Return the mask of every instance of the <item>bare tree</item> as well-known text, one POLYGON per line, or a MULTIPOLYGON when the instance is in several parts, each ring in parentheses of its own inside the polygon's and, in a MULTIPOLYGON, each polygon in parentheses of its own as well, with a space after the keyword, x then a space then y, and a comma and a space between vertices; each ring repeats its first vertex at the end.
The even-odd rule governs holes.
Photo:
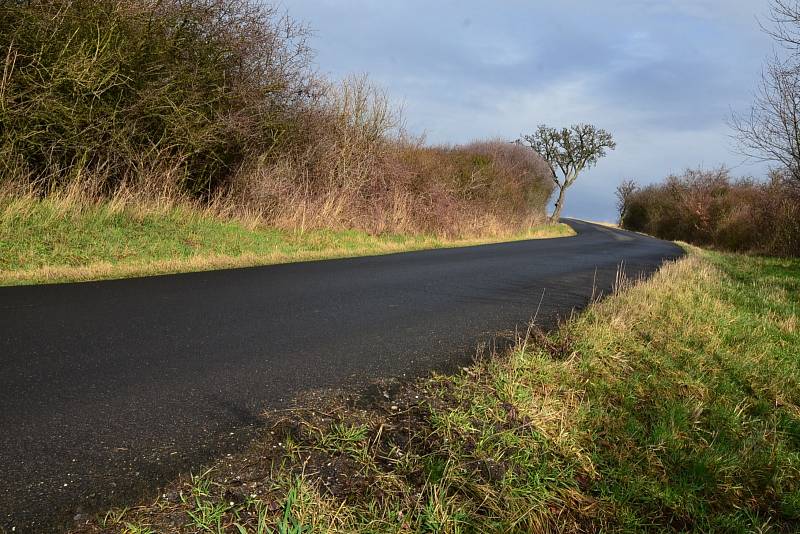
POLYGON ((635 181, 631 180, 626 180, 619 184, 615 192, 617 200, 616 205, 618 212, 620 225, 624 220, 626 214, 627 214, 630 203, 631 196, 639 189, 635 181))
POLYGON ((595 165, 599 159, 605 156, 607 150, 612 150, 616 148, 616 144, 611 135, 606 131, 587 124, 577 124, 560 130, 541 125, 534 134, 525 135, 516 142, 525 143, 545 160, 549 166, 553 180, 558 190, 558 194, 550 221, 557 222, 562 214, 566 190, 575 182, 580 172, 595 165))
POLYGON ((766 65, 750 111, 744 115, 733 114, 731 121, 741 154, 759 161, 775 162, 782 165, 794 179, 800 181, 800 63, 800 2, 785 0, 772 0, 770 12, 771 27, 761 25, 765 32, 773 38, 786 53, 784 59, 776 53, 766 65))
POLYGON ((769 35, 778 43, 783 47, 791 51, 795 54, 800 50, 800 6, 796 0, 772 0, 770 7, 770 14, 768 19, 771 23, 770 27, 762 24, 762 30, 769 35))
POLYGON ((748 114, 742 115, 734 114, 731 124, 736 132, 740 153, 758 161, 770 161, 779 163, 785 167, 794 179, 800 180, 800 78, 798 68, 773 59, 765 70, 754 102, 748 114))

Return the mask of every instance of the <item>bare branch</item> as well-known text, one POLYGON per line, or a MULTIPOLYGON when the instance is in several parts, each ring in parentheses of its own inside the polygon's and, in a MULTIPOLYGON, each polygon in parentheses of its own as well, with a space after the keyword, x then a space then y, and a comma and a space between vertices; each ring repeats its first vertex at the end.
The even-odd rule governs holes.
POLYGON ((800 2, 785 0, 772 0, 770 11, 770 26, 762 25, 762 29, 775 40, 780 47, 789 52, 788 57, 782 59, 777 53, 767 61, 751 108, 746 114, 733 114, 729 123, 734 130, 740 153, 757 161, 776 162, 787 170, 791 176, 800 182, 800 63, 800 2))

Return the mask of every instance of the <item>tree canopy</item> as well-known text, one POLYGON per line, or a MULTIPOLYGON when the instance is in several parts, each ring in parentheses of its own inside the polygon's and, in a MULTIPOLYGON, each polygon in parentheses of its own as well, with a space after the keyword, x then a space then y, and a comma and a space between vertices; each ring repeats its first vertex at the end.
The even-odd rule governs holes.
POLYGON ((551 221, 557 221, 563 208, 565 190, 575 182, 580 172, 597 164, 600 158, 604 157, 608 150, 616 149, 616 143, 610 133, 589 124, 576 124, 566 128, 558 129, 541 124, 533 134, 525 135, 517 142, 523 142, 540 155, 549 165, 553 180, 559 191, 551 221))

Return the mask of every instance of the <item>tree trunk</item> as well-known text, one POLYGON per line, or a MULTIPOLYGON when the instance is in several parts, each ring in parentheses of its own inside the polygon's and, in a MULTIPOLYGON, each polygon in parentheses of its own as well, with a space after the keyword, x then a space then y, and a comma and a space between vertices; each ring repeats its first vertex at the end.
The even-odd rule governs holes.
POLYGON ((558 223, 560 218, 564 203, 564 194, 567 187, 560 187, 558 197, 555 204, 554 210, 552 214, 549 219, 550 223, 558 223))

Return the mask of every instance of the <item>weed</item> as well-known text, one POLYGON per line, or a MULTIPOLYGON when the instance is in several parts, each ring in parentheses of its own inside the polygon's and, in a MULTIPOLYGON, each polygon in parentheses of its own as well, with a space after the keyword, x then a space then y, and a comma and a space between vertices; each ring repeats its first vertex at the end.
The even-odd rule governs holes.
POLYGON ((146 525, 142 525, 130 523, 126 523, 122 534, 156 534, 156 531, 146 525))
POLYGON ((319 441, 321 446, 327 448, 340 452, 351 452, 354 450, 360 450, 364 444, 368 429, 365 425, 349 425, 342 423, 334 423, 329 430, 321 432, 319 441))
POLYGON ((298 494, 300 481, 291 486, 287 492, 286 499, 284 506, 283 512, 277 524, 276 529, 277 534, 302 534, 308 531, 294 515, 293 510, 298 498, 298 494))
POLYGON ((110 510, 103 515, 99 520, 99 522, 102 527, 106 527, 121 524, 123 519, 128 509, 126 508, 120 508, 116 509, 110 510))
POLYGON ((210 476, 211 469, 199 475, 190 477, 190 496, 181 495, 182 501, 187 507, 186 513, 192 521, 194 526, 200 531, 210 532, 220 534, 226 532, 223 524, 229 512, 236 516, 236 510, 233 503, 228 503, 224 499, 220 499, 212 493, 214 482, 210 476))

